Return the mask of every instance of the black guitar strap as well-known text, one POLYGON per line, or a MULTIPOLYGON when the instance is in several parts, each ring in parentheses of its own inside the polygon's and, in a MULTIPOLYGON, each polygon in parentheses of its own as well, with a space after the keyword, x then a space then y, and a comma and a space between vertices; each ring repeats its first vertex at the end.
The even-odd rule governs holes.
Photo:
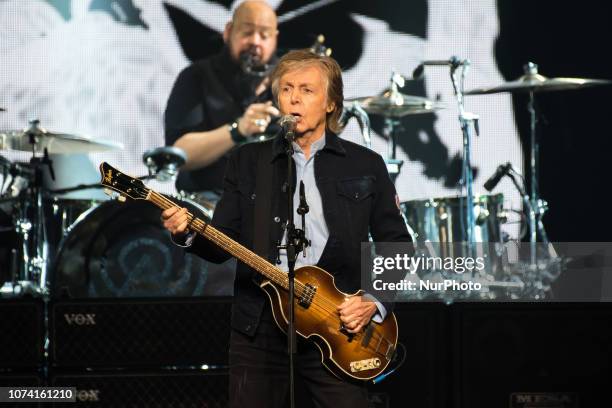
POLYGON ((272 145, 269 143, 262 143, 258 157, 256 175, 254 226, 254 252, 269 260, 269 255, 271 212, 271 190, 273 175, 273 166, 271 165, 272 151, 272 145))

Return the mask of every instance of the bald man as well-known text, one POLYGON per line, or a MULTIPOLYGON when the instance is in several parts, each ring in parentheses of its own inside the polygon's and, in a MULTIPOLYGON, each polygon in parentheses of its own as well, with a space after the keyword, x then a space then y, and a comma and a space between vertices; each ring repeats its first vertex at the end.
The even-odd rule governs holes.
POLYGON ((276 13, 265 1, 250 0, 242 3, 236 8, 231 21, 227 23, 223 33, 224 47, 219 54, 192 64, 182 71, 176 81, 170 95, 164 116, 166 144, 182 148, 187 154, 187 161, 177 178, 177 190, 189 192, 214 192, 220 192, 227 159, 226 154, 234 147, 250 140, 253 136, 265 132, 273 117, 279 115, 278 111, 272 104, 264 67, 274 64, 278 33, 276 13))

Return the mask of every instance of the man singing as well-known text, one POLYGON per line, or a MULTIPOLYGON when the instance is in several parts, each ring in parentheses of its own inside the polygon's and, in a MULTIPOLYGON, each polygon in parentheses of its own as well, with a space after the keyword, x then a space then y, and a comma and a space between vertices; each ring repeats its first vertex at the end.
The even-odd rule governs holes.
MULTIPOLYGON (((316 265, 333 274, 336 286, 345 293, 355 293, 360 287, 360 244, 369 240, 368 233, 377 242, 409 242, 410 238, 396 203, 396 193, 381 156, 371 150, 339 138, 339 120, 343 105, 343 86, 340 67, 332 58, 314 54, 307 50, 291 51, 282 57, 271 76, 272 92, 282 115, 292 115, 297 118, 293 146, 294 180, 287 180, 286 140, 281 133, 274 141, 240 146, 230 157, 224 180, 223 195, 214 214, 212 224, 226 234, 286 270, 286 255, 277 251, 277 243, 282 240, 287 216, 287 185, 290 181, 295 187, 304 182, 308 209, 303 226, 300 215, 295 214, 296 226, 304 229, 311 244, 298 258, 296 266, 316 265), (257 183, 268 183, 267 196, 257 195, 264 189, 257 183), (268 232, 264 234, 258 228, 267 222, 268 232), (262 180, 257 174, 269 174, 262 180)), ((230 406, 235 407, 285 407, 288 390, 288 373, 287 338, 275 325, 270 307, 263 291, 253 282, 254 272, 245 264, 239 263, 237 269, 230 346, 230 406)), ((299 342, 295 363, 296 375, 300 375, 316 407, 367 407, 366 391, 363 385, 338 378, 324 368, 317 347, 308 341, 299 342)), ((383 320, 393 305, 380 303, 371 297, 352 296, 336 309, 345 328, 352 333, 358 332, 372 319, 383 320)), ((179 240, 189 231, 186 210, 174 207, 163 212, 164 226, 179 240)), ((189 236, 190 250, 211 261, 220 262, 230 257, 201 236, 189 236)), ((300 201, 299 188, 294 188, 294 209, 298 208, 300 201)))
POLYGON ((278 34, 276 13, 265 1, 248 0, 239 5, 234 12, 223 33, 224 47, 220 53, 209 58, 193 63, 181 72, 172 89, 165 112, 165 130, 166 144, 182 148, 187 153, 187 162, 181 169, 177 182, 177 189, 189 192, 210 191, 221 191, 224 171, 227 161, 226 154, 236 145, 247 141, 254 135, 265 131, 274 115, 278 115, 277 109, 271 105, 266 69, 274 60, 278 34))

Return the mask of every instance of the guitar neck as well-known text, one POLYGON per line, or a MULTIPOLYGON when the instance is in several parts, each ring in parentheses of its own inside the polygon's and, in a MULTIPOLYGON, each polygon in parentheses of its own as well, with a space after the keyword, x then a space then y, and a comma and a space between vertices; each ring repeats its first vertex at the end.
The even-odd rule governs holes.
MULTIPOLYGON (((229 237, 225 234, 204 221, 188 211, 189 228, 217 245, 236 258, 249 266, 276 284, 288 290, 288 279, 287 274, 273 265, 265 259, 245 247, 229 237)), ((150 189, 145 200, 152 202, 163 210, 176 206, 176 204, 162 195, 150 189)))

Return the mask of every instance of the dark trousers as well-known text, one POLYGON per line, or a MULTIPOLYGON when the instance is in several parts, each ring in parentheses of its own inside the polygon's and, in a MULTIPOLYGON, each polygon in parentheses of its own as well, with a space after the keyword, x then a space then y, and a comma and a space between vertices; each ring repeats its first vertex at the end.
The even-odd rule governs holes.
MULTIPOLYGON (((272 319, 271 308, 267 305, 255 337, 250 337, 236 331, 231 332, 229 356, 230 362, 230 380, 229 395, 231 408, 284 408, 289 406, 289 364, 287 350, 287 337, 280 330, 272 319)), ((350 382, 339 379, 331 373, 322 365, 319 349, 312 343, 298 337, 297 352, 294 358, 295 378, 296 407, 367 408, 367 390, 363 384, 350 382), (307 401, 302 398, 305 394, 312 401, 307 401)))

